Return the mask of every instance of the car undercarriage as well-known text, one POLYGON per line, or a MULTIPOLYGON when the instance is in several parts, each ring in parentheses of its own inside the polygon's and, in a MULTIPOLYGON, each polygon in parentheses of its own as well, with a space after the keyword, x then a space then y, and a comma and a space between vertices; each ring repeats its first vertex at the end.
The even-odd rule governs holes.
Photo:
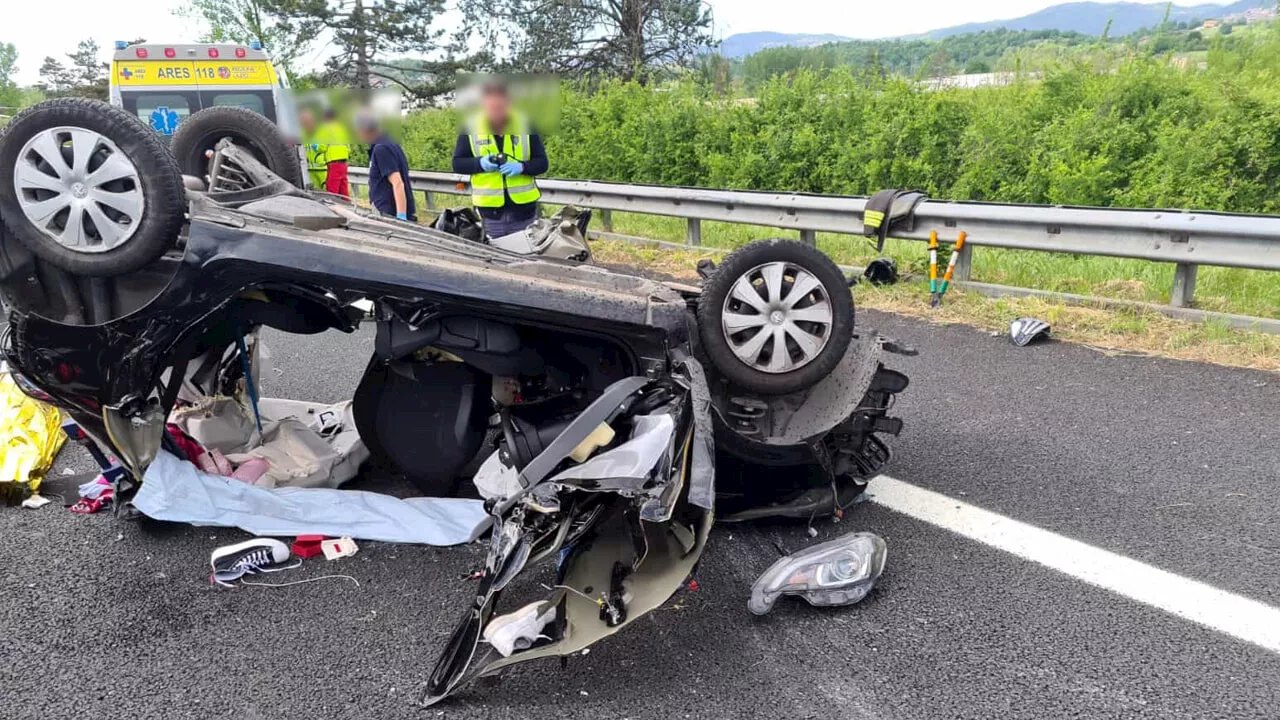
MULTIPOLYGON (((371 357, 352 399, 355 423, 374 460, 402 475, 428 495, 479 494, 490 519, 489 550, 472 600, 427 682, 426 702, 440 701, 473 679, 518 662, 578 652, 663 604, 695 569, 714 522, 812 516, 848 506, 892 456, 885 438, 899 433, 902 421, 887 415, 908 378, 884 365, 885 354, 912 352, 893 341, 856 327, 846 282, 833 263, 814 248, 783 239, 755 242, 726 257, 700 289, 571 261, 525 255, 373 214, 340 198, 307 192, 281 179, 247 141, 226 137, 207 153, 208 165, 179 168, 107 105, 55 102, 17 116, 0 137, 0 290, 10 314, 2 351, 26 392, 61 407, 141 482, 159 453, 167 451, 165 425, 197 377, 200 393, 253 403, 253 364, 236 360, 263 326, 289 333, 353 332, 362 322, 376 325, 371 357), (136 170, 101 192, 142 195, 182 192, 178 217, 152 218, 149 209, 169 213, 168 202, 141 202, 138 219, 105 213, 117 229, 80 230, 81 242, 66 242, 79 204, 69 198, 67 217, 33 211, 67 196, 69 177, 89 178, 123 160, 136 170), (500 612, 502 596, 522 571, 544 561, 555 575, 538 600, 500 612), (130 244, 157 227, 168 236, 144 262, 130 244)), ((797 588, 792 593, 834 591, 866 579, 866 572, 797 588)))

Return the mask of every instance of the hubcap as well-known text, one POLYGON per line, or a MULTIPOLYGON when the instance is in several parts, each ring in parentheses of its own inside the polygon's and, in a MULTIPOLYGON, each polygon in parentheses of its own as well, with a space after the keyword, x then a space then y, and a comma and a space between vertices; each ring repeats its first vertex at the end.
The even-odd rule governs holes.
POLYGON ((792 263, 774 262, 752 268, 737 279, 724 303, 722 314, 722 329, 725 337, 736 356, 749 367, 768 373, 783 373, 796 370, 812 362, 822 352, 830 339, 833 317, 831 302, 822 283, 808 271, 792 263))
POLYGON ((78 252, 99 253, 119 247, 135 233, 142 219, 144 201, 138 169, 110 140, 95 131, 73 127, 58 127, 36 134, 21 149, 14 171, 14 187, 25 217, 36 228, 62 246, 78 252))

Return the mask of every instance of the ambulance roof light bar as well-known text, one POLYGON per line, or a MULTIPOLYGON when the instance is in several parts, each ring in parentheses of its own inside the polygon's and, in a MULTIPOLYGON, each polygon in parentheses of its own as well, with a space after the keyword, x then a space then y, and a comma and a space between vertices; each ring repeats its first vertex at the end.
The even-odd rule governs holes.
POLYGON ((114 61, 131 61, 137 59, 179 59, 225 61, 230 59, 250 61, 270 60, 260 42, 251 42, 242 44, 198 43, 194 44, 176 43, 131 43, 120 41, 115 43, 114 61))

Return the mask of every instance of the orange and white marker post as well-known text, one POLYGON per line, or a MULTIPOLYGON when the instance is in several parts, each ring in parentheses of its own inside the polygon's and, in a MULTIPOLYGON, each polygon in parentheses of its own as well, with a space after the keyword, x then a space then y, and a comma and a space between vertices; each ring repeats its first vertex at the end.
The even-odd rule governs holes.
POLYGON ((964 246, 967 236, 965 232, 961 231, 956 242, 953 247, 945 273, 940 284, 937 281, 937 231, 931 232, 929 241, 930 251, 930 277, 931 307, 939 307, 952 279, 955 267, 960 253, 964 246))
POLYGON ((931 301, 931 306, 937 307, 940 302, 940 298, 938 291, 937 255, 938 245, 938 235, 936 231, 931 231, 928 244, 930 265, 929 270, 931 301))

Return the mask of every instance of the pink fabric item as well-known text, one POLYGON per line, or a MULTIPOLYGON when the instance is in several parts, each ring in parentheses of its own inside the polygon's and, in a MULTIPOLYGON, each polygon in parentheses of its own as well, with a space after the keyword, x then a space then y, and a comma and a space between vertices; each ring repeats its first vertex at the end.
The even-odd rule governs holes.
POLYGON ((233 470, 232 466, 230 462, 221 451, 216 448, 199 456, 197 466, 206 473, 224 476, 232 476, 233 470))
POLYGON ((196 466, 206 473, 213 475, 218 474, 218 466, 214 465, 214 459, 206 452, 198 457, 196 457, 196 466))
POLYGON ((258 479, 270 469, 270 465, 268 461, 262 458, 251 458, 240 465, 230 476, 234 478, 251 484, 255 483, 258 479))
POLYGON ((207 453, 200 454, 196 461, 196 465, 204 472, 210 474, 218 474, 216 465, 211 455, 207 453))

